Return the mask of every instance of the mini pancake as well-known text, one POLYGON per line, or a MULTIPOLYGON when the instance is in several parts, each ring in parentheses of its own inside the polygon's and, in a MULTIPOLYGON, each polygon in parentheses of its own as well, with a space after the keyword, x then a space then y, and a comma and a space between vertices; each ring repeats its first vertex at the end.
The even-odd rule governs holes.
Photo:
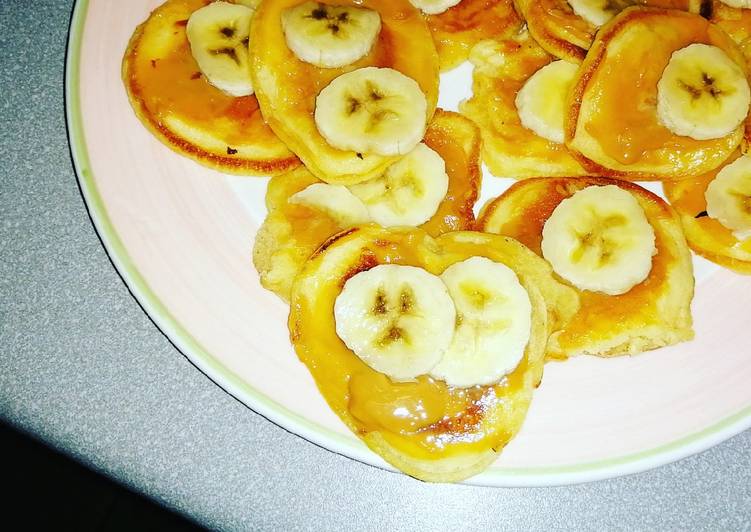
POLYGON ((567 145, 589 172, 633 180, 678 179, 707 172, 718 166, 733 152, 743 139, 744 129, 742 125, 730 134, 717 139, 701 140, 675 135, 660 123, 657 116, 657 84, 673 52, 694 43, 710 44, 720 48, 745 71, 745 61, 738 47, 723 30, 699 16, 675 10, 644 8, 629 8, 620 13, 601 29, 580 70, 572 92, 572 104, 565 123, 567 145))
POLYGON ((299 359, 308 367, 321 393, 331 408, 368 447, 403 472, 422 480, 438 482, 459 481, 480 472, 493 462, 505 445, 520 429, 535 387, 541 380, 546 340, 551 328, 547 315, 547 301, 570 300, 569 290, 553 280, 546 263, 513 239, 470 232, 452 232, 433 239, 420 229, 401 228, 389 231, 370 225, 345 231, 331 238, 308 261, 293 285, 289 323, 290 335, 299 359), (499 383, 469 388, 455 388, 424 375, 406 383, 396 383, 368 366, 345 346, 335 331, 334 304, 346 280, 358 273, 386 263, 419 267, 438 275, 449 266, 473 256, 483 256, 514 269, 532 304, 532 324, 530 337, 520 364, 499 383))
MULTIPOLYGON (((690 310, 694 284, 691 256, 681 229, 680 220, 672 208, 656 195, 633 183, 606 178, 589 177, 585 178, 545 178, 525 180, 515 184, 504 193, 484 206, 478 219, 477 226, 479 230, 506 235, 516 239, 541 256, 542 231, 545 223, 559 203, 579 190, 592 185, 615 185, 629 192, 637 199, 655 233, 656 254, 652 260, 652 268, 646 279, 623 294, 615 296, 573 288, 579 293, 581 305, 579 311, 562 330, 551 338, 548 354, 550 358, 563 358, 583 354, 588 354, 606 357, 628 354, 632 355, 647 350, 673 344, 693 338, 692 322, 690 310)), ((556 275, 556 279, 569 284, 556 275)))
MULTIPOLYGON (((260 275, 262 285, 287 301, 293 280, 308 257, 328 238, 346 228, 324 212, 304 205, 289 203, 288 199, 294 194, 315 183, 322 182, 304 168, 300 168, 290 173, 270 179, 267 191, 266 202, 269 214, 257 233, 253 251, 253 262, 260 275)), ((438 109, 426 133, 424 142, 444 159, 449 180, 448 193, 431 219, 420 227, 433 237, 446 232, 470 229, 474 222, 473 208, 479 194, 481 179, 479 158, 480 136, 476 126, 469 120, 455 113, 438 109)))
POLYGON ((272 129, 304 163, 310 172, 326 182, 340 184, 353 184, 381 174, 387 166, 397 160, 399 156, 383 156, 336 149, 327 143, 316 127, 314 116, 316 97, 332 80, 344 73, 368 66, 393 68, 416 81, 426 96, 428 107, 428 120, 432 117, 437 102, 439 65, 438 58, 430 33, 420 12, 405 0, 322 0, 323 5, 349 5, 373 9, 381 16, 381 30, 370 52, 360 60, 341 68, 320 68, 300 60, 287 46, 280 19, 287 8, 301 4, 302 0, 264 0, 255 14, 251 32, 251 71, 253 82, 263 115, 272 129))
MULTIPOLYGON (((581 62, 584 58, 594 39, 598 28, 575 13, 567 0, 514 0, 518 11, 525 20, 530 32, 543 48, 556 57, 575 62, 581 62)), ((709 0, 641 0, 630 2, 621 2, 627 4, 679 9, 689 11, 693 13, 700 13, 704 4, 709 4, 709 0)))
POLYGON ((426 20, 433 37, 440 60, 440 67, 442 71, 450 70, 466 60, 473 45, 484 39, 502 39, 507 38, 520 29, 522 22, 514 8, 512 0, 462 0, 460 3, 437 15, 427 15, 426 20))
POLYGON ((209 2, 202 0, 169 0, 152 12, 148 19, 136 29, 128 45, 122 64, 122 78, 133 109, 140 120, 158 139, 175 151, 204 165, 224 172, 245 175, 270 175, 282 173, 300 165, 299 161, 264 122, 255 96, 235 97, 226 94, 206 81, 192 55, 186 34, 186 23, 191 14, 209 2))
POLYGON ((700 176, 674 182, 663 182, 664 192, 673 208, 678 212, 688 244, 695 252, 711 261, 740 273, 751 274, 751 240, 739 241, 728 228, 706 214, 707 206, 705 195, 708 185, 723 167, 737 159, 740 153, 736 152, 722 167, 700 176))
POLYGON ((564 145, 544 139, 522 125, 515 102, 517 94, 524 84, 533 74, 553 60, 527 33, 523 32, 513 39, 498 41, 489 40, 478 43, 471 52, 470 59, 474 66, 473 79, 473 97, 460 105, 460 111, 479 125, 483 136, 483 159, 493 174, 502 177, 522 178, 542 176, 568 176, 587 175, 585 171, 564 145))

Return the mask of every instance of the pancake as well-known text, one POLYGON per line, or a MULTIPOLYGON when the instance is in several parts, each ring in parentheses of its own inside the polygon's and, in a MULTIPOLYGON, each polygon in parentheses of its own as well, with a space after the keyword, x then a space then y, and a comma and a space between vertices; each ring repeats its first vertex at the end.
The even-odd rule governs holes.
POLYGON ((370 66, 391 68, 416 81, 427 98, 429 120, 436 106, 438 91, 438 57, 429 31, 421 14, 406 0, 326 0, 320 3, 331 5, 350 5, 373 9, 381 15, 381 30, 370 52, 358 61, 340 68, 321 68, 302 61, 288 48, 280 20, 286 9, 300 4, 302 0, 264 0, 255 14, 251 34, 251 74, 263 116, 274 131, 304 163, 315 176, 330 183, 353 184, 381 174, 387 166, 397 160, 399 156, 384 156, 337 149, 328 144, 317 128, 314 116, 317 95, 333 80, 343 73, 370 66))
MULTIPOLYGON (((328 238, 347 228, 323 211, 303 205, 287 202, 291 196, 313 184, 322 182, 303 167, 270 180, 267 191, 266 202, 269 213, 256 236, 253 253, 254 264, 260 275, 262 285, 288 301, 292 282, 307 258, 328 238)), ((473 208, 480 190, 481 176, 479 159, 480 141, 479 131, 472 122, 458 114, 438 109, 426 133, 425 144, 437 152, 445 160, 449 183, 448 191, 433 217, 419 227, 434 237, 446 232, 470 229, 474 222, 473 208)))
POLYGON ((729 34, 739 46, 747 60, 751 65, 751 9, 744 9, 734 8, 716 0, 711 3, 711 12, 710 21, 716 24, 729 34))
POLYGON ((743 139, 744 129, 742 125, 726 136, 717 139, 699 140, 674 134, 660 123, 657 116, 657 84, 673 52, 694 43, 716 45, 746 72, 745 61, 737 46, 724 31, 699 16, 675 10, 639 8, 628 8, 601 29, 580 71, 572 93, 572 105, 566 121, 566 144, 589 172, 632 180, 678 179, 707 172, 720 165, 738 146, 743 139))
POLYGON ((162 142, 175 151, 213 169, 228 173, 247 175, 272 175, 285 172, 300 165, 297 158, 264 122, 255 96, 234 97, 224 93, 206 81, 191 53, 185 30, 187 21, 191 14, 208 3, 203 0, 169 0, 152 12, 148 19, 136 29, 128 45, 122 64, 122 77, 131 104, 140 121, 162 142))
POLYGON ((478 43, 471 52, 470 59, 474 66, 473 79, 473 97, 459 105, 461 112, 479 125, 483 138, 483 160, 494 175, 502 177, 522 178, 544 176, 568 176, 587 175, 585 171, 564 145, 543 138, 523 126, 515 102, 517 94, 524 84, 533 74, 553 60, 526 32, 522 32, 513 39, 498 41, 489 40, 478 43))
POLYGON ((439 14, 426 16, 427 24, 432 34, 439 57, 441 71, 448 71, 468 59, 471 47, 478 42, 485 39, 502 39, 507 38, 520 29, 522 22, 514 8, 512 0, 462 0, 460 3, 439 14))
POLYGON ((546 340, 550 331, 545 301, 570 300, 567 289, 553 280, 546 264, 516 241, 495 235, 466 232, 447 233, 434 240, 421 230, 402 228, 390 231, 372 225, 344 231, 327 241, 308 261, 293 285, 289 323, 290 335, 298 356, 308 368, 327 403, 357 437, 388 462, 411 476, 427 481, 450 482, 461 480, 480 472, 493 462, 502 449, 520 429, 535 387, 541 380, 546 340), (497 384, 458 389, 422 374, 412 382, 395 383, 383 374, 371 369, 340 340, 335 329, 334 304, 346 280, 358 273, 386 263, 416 266, 438 275, 449 266, 473 256, 483 256, 512 268, 528 295, 532 306, 531 333, 520 364, 497 384))
MULTIPOLYGON (((598 27, 576 14, 567 0, 515 0, 516 7, 525 20, 530 32, 543 48, 556 57, 575 62, 581 62, 586 55, 595 37, 598 27)), ((609 3, 614 6, 638 5, 680 9, 696 13, 700 13, 704 5, 709 4, 709 0, 647 0, 633 1, 625 0, 609 3)))
POLYGON ((546 178, 525 180, 515 184, 503 194, 484 206, 478 219, 477 226, 479 230, 506 235, 516 239, 541 256, 542 231, 545 223, 559 203, 579 190, 592 185, 615 185, 631 193, 638 201, 655 233, 656 254, 652 259, 652 267, 646 279, 621 295, 610 295, 576 288, 556 275, 556 279, 574 288, 579 295, 581 304, 579 311, 563 329, 551 339, 548 356, 552 358, 563 358, 583 354, 607 357, 627 354, 631 355, 693 338, 690 308, 694 284, 691 257, 682 232, 678 215, 659 197, 635 184, 607 178, 590 177, 586 178, 546 178))
POLYGON ((688 244, 695 252, 711 261, 740 273, 751 274, 751 240, 742 241, 735 237, 732 231, 707 215, 707 205, 705 194, 707 187, 721 169, 738 158, 740 153, 736 152, 722 167, 697 177, 674 182, 663 183, 663 189, 670 203, 679 215, 688 244))

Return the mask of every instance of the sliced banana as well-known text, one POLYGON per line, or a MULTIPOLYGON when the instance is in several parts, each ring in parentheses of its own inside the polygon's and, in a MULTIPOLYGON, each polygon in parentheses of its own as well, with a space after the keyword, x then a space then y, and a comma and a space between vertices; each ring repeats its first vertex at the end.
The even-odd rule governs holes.
POLYGON ((636 1, 622 0, 567 0, 575 14, 596 27, 602 26, 622 10, 636 3, 636 1))
POLYGON ((705 193, 707 205, 707 215, 719 221, 722 225, 731 230, 736 238, 741 241, 751 238, 751 156, 745 155, 724 168, 716 176, 709 184, 705 193))
POLYGON ((431 15, 439 14, 460 3, 462 0, 409 0, 412 5, 426 14, 431 15))
POLYGON ((343 74, 335 79, 319 93, 316 101, 315 122, 319 131, 329 144, 335 148, 363 153, 385 155, 403 155, 413 149, 424 135, 427 119, 427 103, 425 95, 414 80, 395 70, 388 68, 366 67, 343 74))
POLYGON ((564 143, 564 120, 567 109, 568 94, 578 69, 577 65, 562 60, 558 60, 546 65, 531 76, 518 93, 515 102, 522 125, 539 136, 553 142, 564 143))
POLYGON ((738 65, 720 48, 704 44, 693 44, 674 52, 657 85, 658 93, 657 111, 660 122, 675 134, 701 140, 720 138, 733 132, 746 118, 751 100, 751 92, 743 69, 738 65))
POLYGON ((449 180, 443 159, 433 150, 421 142, 408 154, 388 168, 383 175, 360 184, 350 186, 350 191, 364 203, 373 221, 384 227, 398 226, 402 225, 417 226, 426 222, 435 214, 448 189, 449 180))
POLYGON ((430 375, 453 386, 466 387, 495 383, 516 368, 522 359, 530 337, 532 309, 528 293, 522 286, 513 270, 504 265, 483 257, 473 257, 462 262, 454 264, 443 272, 441 279, 447 286, 456 308, 456 329, 450 346, 439 363, 430 371, 430 375))
POLYGON ((654 231, 638 201, 628 192, 615 185, 586 187, 560 202, 544 225, 542 236, 542 253, 557 274, 578 288, 613 295, 623 294, 648 277, 652 267, 652 257, 656 252, 654 231))
POLYGON ((320 210, 336 221, 342 228, 367 223, 371 220, 368 210, 361 200, 344 186, 321 183, 315 183, 289 197, 288 203, 300 204, 320 210))
POLYGON ((439 362, 452 340, 456 316, 454 306, 447 289, 440 278, 420 268, 409 266, 385 264, 357 274, 348 280, 335 302, 334 311, 337 334, 352 351, 370 367, 398 381, 410 380, 429 371, 439 362))
POLYGON ((375 10, 351 6, 336 6, 309 1, 286 10, 282 16, 282 25, 287 45, 300 60, 325 68, 337 68, 353 63, 369 53, 380 31, 381 25, 380 15, 375 10))
POLYGON ((186 31, 192 54, 196 61, 201 72, 211 84, 230 95, 238 97, 253 94, 253 88, 251 80, 248 59, 249 33, 254 10, 246 6, 220 1, 215 1, 193 12, 188 21, 186 31))

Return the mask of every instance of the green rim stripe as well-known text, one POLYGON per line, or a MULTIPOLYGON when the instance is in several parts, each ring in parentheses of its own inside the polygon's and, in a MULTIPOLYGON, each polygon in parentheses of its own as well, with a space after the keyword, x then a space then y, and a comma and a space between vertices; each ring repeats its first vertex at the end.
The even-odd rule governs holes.
MULTIPOLYGON (((80 64, 82 41, 89 0, 77 0, 71 21, 66 62, 65 87, 66 113, 69 137, 75 168, 82 191, 96 229, 113 263, 136 299, 158 327, 192 363, 229 393, 258 413, 280 426, 320 446, 369 464, 392 469, 354 437, 347 437, 314 423, 282 406, 256 390, 238 377, 201 346, 172 315, 148 285, 133 262, 113 226, 96 185, 89 159, 80 104, 80 64)), ((530 486, 557 485, 594 480, 638 472, 667 463, 704 450, 734 435, 751 426, 751 404, 738 412, 707 428, 669 443, 643 451, 618 457, 569 466, 492 469, 470 480, 471 484, 506 486, 530 486)))

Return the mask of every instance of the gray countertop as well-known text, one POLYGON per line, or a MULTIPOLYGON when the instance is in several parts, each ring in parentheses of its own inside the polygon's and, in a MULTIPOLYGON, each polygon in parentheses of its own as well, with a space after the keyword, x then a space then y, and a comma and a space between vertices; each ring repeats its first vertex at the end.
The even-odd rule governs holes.
POLYGON ((426 484, 365 465, 324 450, 276 426, 242 405, 208 379, 171 345, 136 303, 110 262, 94 230, 78 188, 69 153, 64 115, 63 83, 65 48, 72 0, 0 1, 0 101, 2 105, 2 184, 0 191, 0 414, 3 419, 95 469, 214 529, 255 529, 391 529, 453 528, 618 530, 623 529, 751 529, 751 430, 703 453, 643 474, 571 487, 528 489, 500 489, 426 484))

